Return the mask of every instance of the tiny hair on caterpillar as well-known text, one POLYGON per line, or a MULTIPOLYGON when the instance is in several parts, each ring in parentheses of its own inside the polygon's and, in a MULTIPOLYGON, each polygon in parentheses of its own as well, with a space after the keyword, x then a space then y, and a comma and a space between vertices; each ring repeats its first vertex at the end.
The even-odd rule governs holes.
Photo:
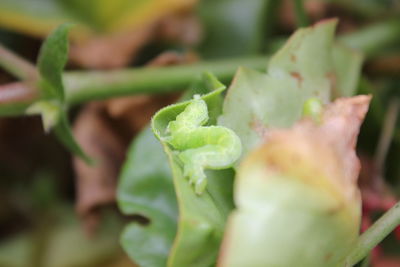
POLYGON ((168 123, 167 130, 168 136, 164 139, 173 149, 178 151, 178 158, 183 162, 183 175, 189 179, 189 183, 194 186, 195 193, 199 195, 203 193, 207 185, 207 178, 204 171, 206 169, 223 169, 231 167, 240 156, 242 151, 241 141, 234 131, 222 126, 205 126, 209 119, 207 103, 196 94, 186 107, 183 112, 177 115, 176 119, 168 123))

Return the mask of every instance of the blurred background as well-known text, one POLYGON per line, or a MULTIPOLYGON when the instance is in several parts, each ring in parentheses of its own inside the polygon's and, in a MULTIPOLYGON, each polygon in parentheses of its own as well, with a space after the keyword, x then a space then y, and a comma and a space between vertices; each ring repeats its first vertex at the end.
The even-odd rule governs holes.
MULTIPOLYGON (((164 67, 181 64, 195 64, 206 61, 226 62, 230 59, 243 60, 257 58, 265 58, 279 47, 298 26, 306 26, 326 18, 339 17, 338 40, 363 52, 365 60, 358 93, 371 93, 375 97, 361 133, 358 149, 363 168, 360 180, 364 204, 362 229, 366 229, 374 220, 397 201, 400 195, 400 124, 398 119, 400 88, 400 0, 339 0, 335 1, 249 0, 0 0, 0 43, 32 63, 36 61, 41 42, 55 27, 64 22, 72 22, 76 25, 70 33, 71 48, 67 70, 116 70, 135 67, 145 68, 164 67)), ((101 164, 89 166, 69 154, 52 135, 44 134, 39 117, 14 117, 0 118, 0 267, 122 267, 135 266, 123 252, 118 242, 120 232, 125 223, 134 220, 144 221, 141 217, 128 218, 119 212, 115 203, 115 195, 119 172, 130 142, 158 109, 177 100, 181 93, 144 94, 87 103, 73 107, 70 113, 75 136, 84 149, 101 164)), ((373 253, 372 264, 379 267, 400 267, 400 230, 386 239, 373 253)), ((7 103, 7 95, 3 94, 16 79, 0 68, 0 103, 7 103)))

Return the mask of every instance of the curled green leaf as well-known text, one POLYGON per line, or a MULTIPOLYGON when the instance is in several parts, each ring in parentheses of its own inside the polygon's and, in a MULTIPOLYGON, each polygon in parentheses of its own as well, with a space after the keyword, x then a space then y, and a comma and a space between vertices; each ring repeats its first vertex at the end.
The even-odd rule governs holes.
MULTIPOLYGON (((232 169, 220 170, 207 170, 208 184, 206 189, 203 194, 197 195, 192 188, 183 174, 184 170, 181 161, 178 157, 179 153, 176 153, 170 144, 165 141, 169 135, 167 129, 170 122, 175 120, 178 114, 182 113, 192 101, 188 101, 169 106, 161 110, 153 117, 152 124, 153 131, 162 144, 172 170, 173 180, 179 208, 178 227, 175 239, 168 258, 167 267, 177 267, 188 266, 195 267, 214 266, 224 229, 226 219, 229 213, 233 209, 232 192, 233 173, 232 169)), ((195 93, 213 91, 200 97, 207 104, 209 119, 206 125, 215 125, 217 116, 220 115, 222 100, 221 94, 226 87, 213 76, 207 73, 203 78, 202 86, 195 93), (202 89, 209 89, 205 91, 202 89)), ((200 86, 197 82, 196 86, 200 86)))
POLYGON ((204 169, 225 169, 231 167, 241 154, 241 142, 237 135, 231 130, 222 126, 204 126, 209 120, 207 104, 199 95, 195 95, 194 99, 187 105, 183 112, 178 115, 174 121, 169 122, 167 129, 169 135, 164 140, 179 152, 178 158, 183 162, 183 175, 189 178, 189 183, 194 185, 196 194, 202 194, 207 185, 207 178, 204 169))

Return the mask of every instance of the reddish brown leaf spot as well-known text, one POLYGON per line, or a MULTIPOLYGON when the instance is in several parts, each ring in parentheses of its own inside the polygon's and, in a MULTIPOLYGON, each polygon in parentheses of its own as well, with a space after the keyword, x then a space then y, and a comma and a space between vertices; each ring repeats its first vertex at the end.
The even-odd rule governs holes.
POLYGON ((326 262, 329 262, 333 255, 331 254, 333 253, 329 253, 327 254, 326 254, 324 259, 325 259, 326 262))
POLYGON ((257 118, 253 117, 252 121, 250 123, 250 128, 254 130, 260 137, 264 137, 266 135, 267 131, 267 129, 263 123, 257 118))
POLYGON ((300 87, 301 87, 303 80, 303 78, 300 73, 296 72, 291 72, 290 75, 297 80, 299 88, 300 87))

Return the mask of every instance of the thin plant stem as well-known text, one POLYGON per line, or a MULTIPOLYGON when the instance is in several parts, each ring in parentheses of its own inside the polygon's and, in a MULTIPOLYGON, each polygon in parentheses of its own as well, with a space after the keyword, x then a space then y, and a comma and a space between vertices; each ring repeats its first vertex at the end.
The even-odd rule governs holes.
POLYGON ((0 44, 0 66, 18 78, 22 80, 32 80, 36 78, 37 74, 36 67, 32 64, 21 57, 17 55, 10 51, 0 44))
POLYGON ((304 27, 308 26, 310 22, 305 10, 303 0, 293 0, 294 2, 294 12, 295 14, 298 27, 304 27))
MULTIPOLYGON (((189 65, 174 66, 166 68, 135 68, 111 71, 88 71, 66 72, 63 77, 67 102, 71 105, 89 101, 127 95, 165 93, 173 91, 184 90, 190 84, 192 80, 205 71, 213 72, 222 82, 229 82, 239 66, 243 66, 260 70, 266 69, 268 56, 258 56, 210 61, 204 61, 189 65)), ((340 41, 362 51, 368 56, 385 47, 400 40, 400 20, 388 20, 339 38, 340 41)), ((14 55, 1 46, 0 53, 0 66, 22 79, 29 79, 36 75, 31 64, 14 55)), ((0 105, 0 116, 13 116, 22 115, 26 107, 38 99, 33 98, 22 102, 5 102, 0 105)))
POLYGON ((228 82, 234 75, 238 67, 246 67, 259 70, 266 69, 268 60, 266 56, 257 56, 234 59, 227 59, 215 61, 200 62, 193 64, 164 67, 150 68, 137 68, 115 71, 70 72, 65 75, 64 82, 66 90, 66 99, 69 104, 75 104, 92 100, 101 99, 132 94, 138 94, 167 93, 173 91, 180 91, 186 89, 192 81, 206 71, 213 73, 217 78, 223 82, 228 82))
MULTIPOLYGON (((67 104, 72 105, 82 103, 88 101, 105 99, 120 96, 139 94, 159 94, 177 91, 181 91, 187 88, 193 80, 206 71, 212 72, 215 76, 223 82, 228 82, 234 75, 239 66, 260 70, 265 70, 267 65, 268 60, 268 56, 253 56, 241 58, 198 62, 193 64, 164 67, 143 67, 112 71, 83 71, 65 72, 63 77, 67 104)), ((15 116, 22 115, 25 109, 36 100, 34 97, 23 103, 1 103, 0 108, 0 116, 15 116)))
POLYGON ((366 231, 361 235, 353 250, 350 253, 347 259, 346 263, 346 267, 350 267, 353 266, 368 255, 371 250, 377 245, 391 232, 400 224, 400 202, 398 202, 380 218, 366 231))

